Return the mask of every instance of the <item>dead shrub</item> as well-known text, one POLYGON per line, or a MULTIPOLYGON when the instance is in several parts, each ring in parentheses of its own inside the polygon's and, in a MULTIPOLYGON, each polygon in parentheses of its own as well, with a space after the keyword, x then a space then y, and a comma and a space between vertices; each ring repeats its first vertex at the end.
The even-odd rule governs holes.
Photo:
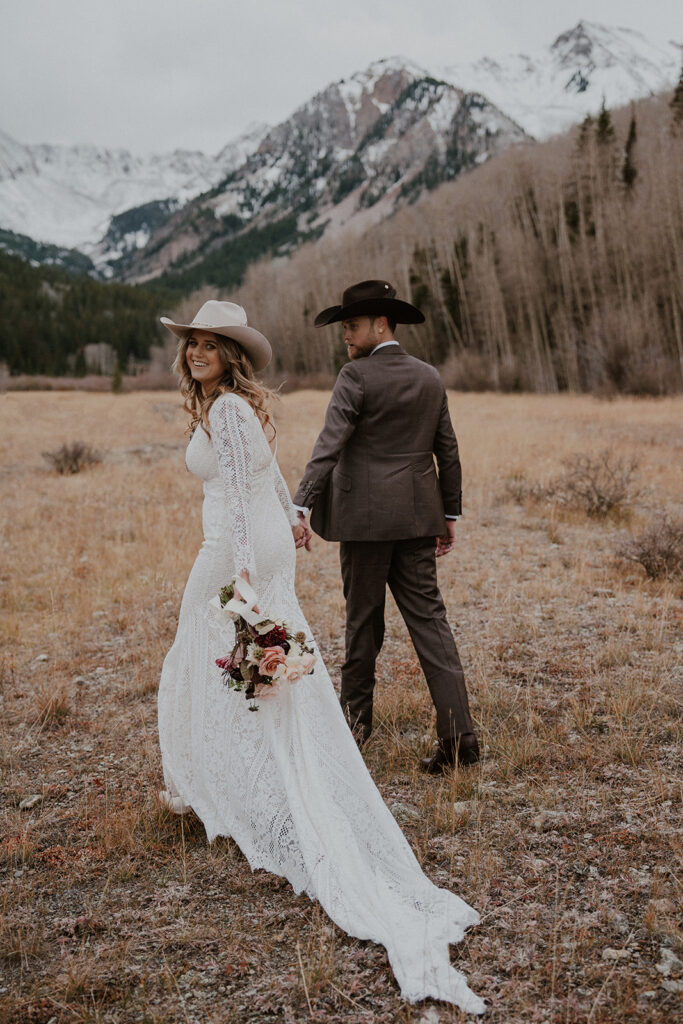
POLYGON ((503 487, 503 491, 501 496, 502 500, 510 500, 517 504, 522 505, 528 502, 538 501, 543 499, 545 495, 545 490, 542 485, 528 481, 522 472, 516 472, 509 475, 504 482, 503 487))
POLYGON ((672 575, 680 572, 683 567, 683 520, 670 518, 666 512, 660 512, 649 527, 640 534, 621 543, 616 552, 616 557, 641 564, 650 579, 656 579, 666 575, 672 575))
POLYGON ((564 461, 565 471, 547 486, 546 492, 549 499, 558 504, 583 510, 589 517, 604 518, 610 514, 623 515, 640 492, 635 486, 637 460, 613 456, 607 449, 594 456, 578 454, 564 461))
POLYGON ((100 453, 81 440, 62 444, 59 448, 52 451, 43 452, 42 455, 56 472, 63 475, 70 474, 75 474, 88 467, 99 463, 103 460, 100 453))

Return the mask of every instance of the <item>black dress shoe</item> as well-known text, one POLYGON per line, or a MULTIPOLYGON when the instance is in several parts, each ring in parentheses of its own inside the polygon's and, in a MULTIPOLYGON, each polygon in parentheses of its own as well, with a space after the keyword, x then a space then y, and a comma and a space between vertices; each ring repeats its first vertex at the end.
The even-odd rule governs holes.
POLYGON ((437 750, 432 757, 421 759, 422 770, 429 774, 435 775, 444 774, 448 769, 458 766, 464 767, 472 765, 479 761, 480 753, 477 739, 474 733, 464 733, 452 738, 438 740, 437 750))

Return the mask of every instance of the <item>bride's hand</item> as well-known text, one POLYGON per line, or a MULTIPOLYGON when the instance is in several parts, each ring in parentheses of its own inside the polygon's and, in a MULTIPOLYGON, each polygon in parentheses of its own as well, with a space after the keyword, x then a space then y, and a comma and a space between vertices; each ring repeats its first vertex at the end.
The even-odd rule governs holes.
POLYGON ((292 532, 295 543, 297 549, 305 546, 307 550, 310 550, 310 543, 312 536, 312 534, 305 521, 300 518, 299 522, 292 526, 292 532))
MULTIPOLYGON (((240 599, 246 603, 248 603, 248 601, 239 589, 239 584, 240 578, 250 585, 250 580, 248 571, 245 570, 238 575, 235 579, 235 593, 240 599)), ((257 603, 253 607, 253 611, 258 614, 260 614, 260 610, 257 603)))

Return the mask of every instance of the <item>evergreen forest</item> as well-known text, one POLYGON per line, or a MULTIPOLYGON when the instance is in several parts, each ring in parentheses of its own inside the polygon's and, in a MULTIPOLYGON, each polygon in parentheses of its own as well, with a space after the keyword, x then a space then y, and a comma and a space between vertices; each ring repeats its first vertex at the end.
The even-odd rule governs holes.
POLYGON ((135 286, 99 282, 87 276, 77 276, 57 267, 41 266, 35 267, 16 256, 0 252, 0 363, 4 363, 11 374, 31 374, 83 376, 86 372, 84 353, 86 346, 105 343, 113 349, 117 364, 121 367, 146 360, 151 346, 161 344, 165 332, 157 320, 170 307, 172 301, 161 291, 135 286))

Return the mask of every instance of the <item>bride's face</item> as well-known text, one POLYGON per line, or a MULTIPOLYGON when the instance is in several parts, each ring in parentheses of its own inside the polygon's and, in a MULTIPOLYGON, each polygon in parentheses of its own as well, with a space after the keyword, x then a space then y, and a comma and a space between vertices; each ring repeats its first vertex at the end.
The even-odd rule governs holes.
POLYGON ((186 360, 192 377, 200 383, 205 394, 210 393, 224 374, 224 369, 214 334, 210 332, 201 330, 194 330, 188 339, 186 351, 186 360))

